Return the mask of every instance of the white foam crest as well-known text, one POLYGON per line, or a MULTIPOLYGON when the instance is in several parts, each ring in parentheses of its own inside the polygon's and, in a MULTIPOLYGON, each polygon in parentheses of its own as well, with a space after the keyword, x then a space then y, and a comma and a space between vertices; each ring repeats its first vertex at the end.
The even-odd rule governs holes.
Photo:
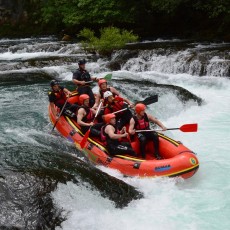
MULTIPOLYGON (((34 58, 48 57, 57 56, 54 52, 41 52, 29 53, 25 51, 27 50, 22 50, 16 53, 10 52, 2 53, 0 57, 0 60, 3 61, 21 60, 25 60, 29 59, 34 58)), ((64 56, 63 54, 59 54, 60 56, 64 56)))
POLYGON ((152 70, 160 72, 169 73, 188 72, 189 70, 190 65, 187 61, 188 58, 192 55, 189 49, 186 50, 177 52, 178 53, 167 54, 163 55, 159 55, 153 50, 149 50, 151 51, 144 50, 140 52, 138 57, 129 59, 122 67, 122 69, 127 70, 134 72, 152 71, 150 70, 152 70))
POLYGON ((177 138, 186 144, 190 146, 196 152, 201 152, 201 156, 205 157, 207 153, 211 150, 212 154, 208 157, 215 159, 219 155, 223 156, 230 160, 230 156, 226 153, 230 147, 230 143, 223 140, 230 140, 230 134, 228 128, 230 123, 230 119, 229 115, 230 111, 229 100, 230 102, 230 96, 229 92, 230 88, 230 82, 226 79, 218 79, 216 85, 212 83, 212 87, 205 85, 206 81, 199 80, 195 79, 193 84, 189 84, 189 82, 184 81, 184 84, 180 79, 180 86, 184 87, 196 95, 202 98, 206 103, 201 106, 193 106, 185 111, 182 110, 180 113, 175 116, 171 117, 167 120, 167 127, 180 127, 180 125, 192 123, 198 123, 199 128, 197 133, 184 133, 179 131, 175 131, 177 138), (220 150, 223 142, 224 149, 220 150))
POLYGON ((52 36, 48 36, 48 37, 32 38, 22 38, 14 39, 4 38, 0 39, 0 43, 9 42, 25 42, 32 41, 37 40, 35 41, 40 40, 52 40, 56 37, 52 36))
POLYGON ((70 80, 70 75, 72 80, 72 72, 73 66, 66 66, 62 65, 64 66, 54 66, 41 68, 41 70, 47 73, 55 78, 61 79, 64 80, 70 80))
MULTIPOLYGON (((23 68, 16 70, 7 71, 7 74, 16 73, 39 73, 43 72, 48 74, 54 77, 55 78, 64 78, 65 74, 68 74, 69 70, 69 67, 65 66, 50 66, 52 67, 35 68, 23 68)), ((0 71, 0 74, 3 74, 4 76, 4 71, 0 71)))
POLYGON ((122 65, 122 70, 127 70, 132 72, 136 72, 153 71, 164 73, 175 73, 173 74, 185 73, 193 75, 203 75, 205 74, 213 76, 229 76, 229 60, 224 58, 214 56, 209 59, 208 55, 213 55, 208 53, 206 54, 200 54, 192 49, 187 49, 180 51, 175 52, 169 51, 165 51, 159 52, 159 50, 144 50, 139 52, 138 57, 130 58, 127 62, 122 65))
POLYGON ((208 65, 207 66, 207 75, 220 76, 228 76, 229 72, 230 61, 228 60, 222 59, 218 57, 213 57, 210 61, 208 65))
POLYGON ((218 47, 227 47, 225 46, 229 45, 229 43, 223 42, 219 43, 212 43, 202 44, 198 43, 200 44, 196 43, 190 43, 194 45, 195 45, 196 48, 200 49, 204 49, 218 47))
POLYGON ((58 189, 52 194, 58 206, 63 208, 66 210, 67 220, 62 223, 62 228, 66 230, 69 229, 93 229, 97 230, 110 229, 114 230, 121 229, 134 229, 138 230, 145 229, 168 229, 172 230, 180 228, 193 229, 197 229, 197 214, 190 214, 195 211, 195 207, 190 208, 186 201, 177 202, 186 195, 187 191, 179 190, 174 180, 168 179, 147 179, 127 178, 126 182, 134 185, 144 193, 144 198, 131 202, 126 208, 120 209, 116 209, 111 201, 101 197, 97 191, 92 191, 86 188, 84 184, 80 185, 75 185, 69 181, 66 185, 59 184, 58 189), (181 216, 185 218, 190 218, 186 223, 181 216))
MULTIPOLYGON (((47 57, 78 57, 82 57, 83 54, 85 56, 84 50, 83 52, 79 44, 68 44, 63 46, 59 43, 58 43, 51 42, 47 43, 25 44, 15 45, 8 48, 8 52, 5 52, 1 54, 0 60, 4 61, 21 60, 27 60, 33 58, 37 58, 39 59, 47 57)), ((87 55, 90 56, 92 55, 87 55)))

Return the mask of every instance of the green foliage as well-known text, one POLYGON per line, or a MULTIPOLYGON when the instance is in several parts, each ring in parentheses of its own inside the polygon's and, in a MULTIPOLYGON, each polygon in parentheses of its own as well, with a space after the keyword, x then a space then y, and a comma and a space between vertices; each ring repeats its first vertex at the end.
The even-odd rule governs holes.
POLYGON ((151 2, 152 10, 156 12, 160 11, 164 12, 168 14, 174 14, 178 7, 183 3, 187 1, 188 0, 150 0, 151 2))
POLYGON ((230 1, 222 0, 148 0, 151 2, 152 10, 153 11, 158 12, 156 11, 161 11, 166 13, 169 14, 175 14, 177 10, 181 7, 181 11, 185 7, 189 8, 196 11, 201 11, 208 15, 210 18, 214 18, 219 16, 223 14, 230 14, 230 1))
POLYGON ((89 50, 87 51, 94 52, 95 50, 95 45, 97 41, 97 38, 95 36, 93 31, 89 29, 85 28, 84 29, 80 31, 78 37, 80 37, 84 39, 85 40, 81 41, 81 44, 84 50, 89 50))
MULTIPOLYGON (((19 11, 18 22, 21 26, 16 26, 16 30, 21 32, 24 36, 25 30, 21 29, 24 25, 29 31, 39 33, 57 33, 64 29, 71 34, 76 33, 76 31, 85 27, 92 28, 98 33, 98 28, 113 26, 124 28, 132 28, 135 32, 144 36, 151 36, 155 37, 160 36, 182 35, 189 36, 196 33, 199 37, 203 33, 210 33, 220 35, 226 35, 230 37, 229 33, 230 19, 230 0, 133 0, 45 0, 25 0, 21 1, 15 1, 15 5, 13 11, 19 11), (26 16, 20 15, 20 12, 26 12, 26 16)), ((108 42, 99 42, 93 33, 92 39, 82 44, 93 50, 96 47, 108 47, 108 42), (93 44, 90 48, 89 44, 93 44)), ((5 27, 2 24, 0 33, 6 33, 11 30, 13 34, 16 32, 13 25, 10 27, 5 27)), ((12 21, 11 16, 5 24, 14 24, 14 15, 12 21)), ((117 38, 114 42, 114 50, 121 41, 117 38)), ((114 35, 104 33, 112 40, 114 35)), ((122 36, 126 36, 125 32, 121 32, 122 36)), ((90 34, 87 33, 85 37, 89 38, 90 34)), ((126 35, 130 38, 130 33, 126 35)))
POLYGON ((210 18, 215 18, 223 14, 228 15, 229 18, 230 16, 230 1, 222 0, 209 0, 201 1, 203 0, 198 0, 194 2, 194 8, 198 10, 200 10, 207 13, 210 18))
POLYGON ((51 22, 60 21, 68 26, 78 25, 82 23, 95 24, 105 24, 109 22, 115 23, 128 22, 126 23, 134 22, 134 16, 133 10, 129 1, 123 0, 89 0, 50 0, 48 1, 44 1, 44 4, 42 8, 42 17, 45 22, 51 22))
POLYGON ((138 36, 134 35, 132 31, 122 30, 118 28, 114 27, 108 27, 100 30, 100 36, 99 38, 95 36, 93 31, 89 29, 84 28, 86 29, 81 30, 78 36, 82 38, 83 38, 82 45, 84 49, 93 52, 91 51, 96 51, 102 54, 106 54, 108 55, 112 53, 115 50, 123 48, 128 42, 135 42, 138 40, 138 36))

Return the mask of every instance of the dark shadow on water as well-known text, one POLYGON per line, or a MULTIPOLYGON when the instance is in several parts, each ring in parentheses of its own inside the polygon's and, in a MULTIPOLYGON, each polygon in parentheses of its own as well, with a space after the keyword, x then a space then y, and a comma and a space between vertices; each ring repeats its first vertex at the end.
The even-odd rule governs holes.
POLYGON ((54 147, 50 152, 47 148, 36 146, 27 146, 8 146, 1 149, 0 164, 0 200, 1 204, 0 217, 0 229, 4 226, 10 229, 55 229, 55 226, 59 226, 66 218, 62 213, 63 210, 55 205, 50 193, 56 189, 58 183, 67 183, 68 180, 78 185, 87 184, 87 189, 95 189, 100 192, 101 196, 109 199, 114 202, 114 206, 118 208, 122 208, 126 206, 133 200, 142 198, 144 196, 133 187, 101 171, 90 164, 79 159, 75 156, 66 153, 62 153, 54 147))

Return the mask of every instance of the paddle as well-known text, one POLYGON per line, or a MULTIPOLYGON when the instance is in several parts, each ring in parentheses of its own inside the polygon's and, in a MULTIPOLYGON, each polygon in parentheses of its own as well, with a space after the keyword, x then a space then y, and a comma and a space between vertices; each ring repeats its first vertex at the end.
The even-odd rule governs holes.
POLYGON ((60 112, 58 117, 51 131, 52 132, 56 126, 63 112, 68 101, 68 98, 67 98, 61 110, 61 112, 60 112))
POLYGON ((149 105, 153 103, 158 102, 158 95, 152 95, 154 96, 150 96, 145 99, 142 101, 135 102, 135 105, 139 103, 146 104, 144 105, 149 105))
MULTIPOLYGON (((92 126, 90 126, 89 130, 86 132, 80 144, 80 147, 83 148, 84 148, 85 145, 89 137, 90 131, 92 126)), ((96 112, 95 116, 93 120, 93 124, 101 108, 102 104, 102 103, 101 101, 96 112)))
POLYGON ((104 78, 104 79, 109 80, 113 79, 112 78, 112 74, 107 74, 104 78))
MULTIPOLYGON (((178 128, 170 128, 165 131, 170 130, 179 130, 183 132, 197 132, 198 128, 198 124, 194 123, 196 124, 185 124, 178 128)), ((138 130, 135 132, 139 133, 137 132, 152 132, 155 131, 153 132, 162 131, 164 130, 138 130)))

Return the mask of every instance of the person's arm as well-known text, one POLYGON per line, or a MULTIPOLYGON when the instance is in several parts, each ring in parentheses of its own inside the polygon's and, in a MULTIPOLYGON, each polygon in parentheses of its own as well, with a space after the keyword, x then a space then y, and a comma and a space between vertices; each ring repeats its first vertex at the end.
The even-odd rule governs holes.
POLYGON ((86 113, 84 108, 80 108, 78 111, 77 118, 77 123, 82 126, 92 126, 93 124, 93 122, 89 123, 86 123, 82 121, 83 117, 87 114, 86 113))
POLYGON ((91 80, 94 81, 98 81, 98 78, 96 77, 91 77, 91 80))
POLYGON ((101 96, 99 92, 96 96, 95 104, 94 104, 92 108, 94 108, 94 109, 98 107, 100 103, 101 96))
POLYGON ((161 122, 156 118, 151 115, 147 114, 148 119, 153 122, 157 124, 158 126, 162 128, 163 131, 166 131, 167 129, 163 124, 162 122, 161 122))
POLYGON ((73 75, 72 80, 74 84, 79 85, 85 85, 86 83, 87 82, 78 80, 78 79, 79 74, 77 70, 74 74, 73 72, 73 75))
POLYGON ((106 133, 107 133, 111 139, 119 139, 123 137, 127 137, 128 133, 127 135, 127 132, 126 132, 122 134, 115 134, 115 130, 113 126, 109 125, 107 127, 106 125, 105 132, 106 133))
POLYGON ((58 118, 58 113, 56 109, 55 108, 55 104, 52 102, 50 102, 50 104, 51 110, 55 117, 58 118))
POLYGON ((72 79, 73 83, 77 85, 85 85, 87 83, 84 81, 80 81, 76 79, 72 79))
POLYGON ((123 98, 125 102, 127 102, 132 109, 134 106, 134 104, 129 100, 125 98, 123 98))
POLYGON ((132 102, 125 98, 118 96, 114 98, 116 99, 114 100, 119 101, 123 101, 129 104, 129 105, 132 109, 134 107, 134 103, 133 105, 132 102))
POLYGON ((131 118, 130 121, 129 129, 129 133, 132 135, 134 135, 136 130, 134 128, 135 122, 133 118, 131 118))
POLYGON ((118 96, 120 96, 120 94, 114 87, 110 87, 110 91, 118 96))
POLYGON ((64 88, 63 89, 63 90, 67 97, 68 97, 72 94, 71 93, 68 89, 64 88))
POLYGON ((97 110, 93 108, 90 108, 90 109, 94 115, 96 114, 97 110))

